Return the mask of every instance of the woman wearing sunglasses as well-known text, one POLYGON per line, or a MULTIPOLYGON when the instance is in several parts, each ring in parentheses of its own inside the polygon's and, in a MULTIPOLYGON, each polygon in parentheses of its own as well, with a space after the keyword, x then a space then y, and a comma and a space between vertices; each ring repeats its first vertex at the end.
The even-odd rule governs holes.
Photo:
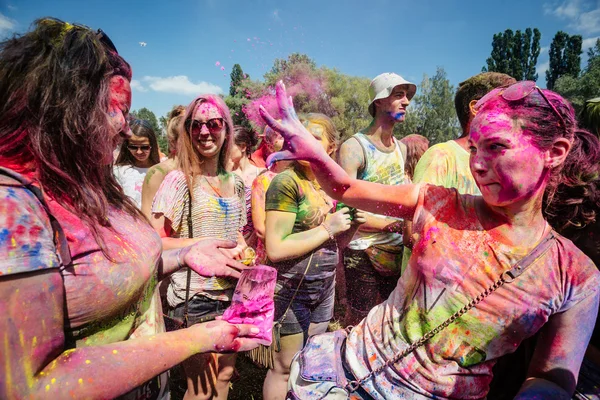
POLYGON ((122 145, 113 170, 118 182, 123 189, 126 195, 133 199, 137 206, 141 209, 142 185, 149 168, 159 163, 160 159, 157 140, 155 133, 150 124, 146 120, 133 119, 129 124, 132 132, 132 136, 124 140, 122 145))
MULTIPOLYGON (((244 181, 239 176, 227 170, 231 148, 234 142, 232 121, 229 110, 223 100, 218 96, 209 94, 200 96, 190 103, 182 119, 182 128, 178 143, 177 168, 166 175, 153 201, 151 222, 162 239, 164 250, 188 246, 204 238, 222 239, 237 242, 237 247, 223 251, 232 258, 241 259, 246 246, 241 230, 246 224, 244 181)), ((189 323, 215 318, 229 306, 236 283, 235 279, 207 278, 194 273, 189 276, 186 268, 171 275, 167 295, 171 316, 181 318, 187 313, 189 323)), ((187 390, 186 399, 199 398, 227 398, 230 379, 234 371, 235 354, 219 355, 204 354, 191 357, 182 364, 187 378, 187 390)))
POLYGON ((219 245, 232 247, 228 242, 209 240, 178 250, 162 251, 160 238, 133 203, 119 187, 112 172, 112 151, 121 140, 131 136, 127 121, 131 100, 131 69, 104 33, 47 18, 36 21, 32 31, 0 43, 0 233, 0 299, 2 343, 0 353, 0 399, 45 398, 108 399, 162 399, 168 397, 165 370, 198 353, 210 351, 232 352, 254 347, 251 326, 216 321, 165 334, 156 283, 185 265, 206 276, 238 276, 243 265, 225 257, 218 250, 219 245))
POLYGON ((475 105, 469 140, 471 153, 470 167, 483 196, 459 195, 456 190, 428 185, 385 186, 352 179, 331 159, 298 119, 281 82, 276 89, 283 120, 277 123, 263 108, 261 112, 268 123, 286 138, 284 150, 270 159, 304 159, 310 161, 318 181, 329 195, 353 207, 412 220, 418 236, 407 268, 388 300, 376 307, 350 332, 342 347, 327 334, 313 337, 292 365, 289 398, 313 399, 323 389, 358 399, 426 398, 485 399, 496 358, 515 350, 522 340, 540 332, 528 377, 516 398, 569 399, 574 390, 579 369, 597 316, 600 284, 600 274, 590 260, 568 240, 552 230, 547 221, 548 216, 560 212, 575 224, 588 224, 596 217, 583 201, 571 202, 562 195, 567 188, 576 187, 580 198, 597 195, 586 191, 593 188, 599 175, 600 145, 596 137, 577 127, 573 108, 557 94, 537 88, 534 82, 520 82, 512 86, 492 91, 475 105), (319 376, 332 377, 332 369, 323 371, 324 357, 337 349, 340 362, 336 380, 316 384, 304 379, 321 380, 319 376))

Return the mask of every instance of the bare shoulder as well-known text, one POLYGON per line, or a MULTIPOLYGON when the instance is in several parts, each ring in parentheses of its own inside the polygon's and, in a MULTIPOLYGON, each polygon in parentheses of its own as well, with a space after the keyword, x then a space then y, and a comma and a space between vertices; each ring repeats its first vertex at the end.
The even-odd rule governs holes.
POLYGON ((176 160, 172 159, 168 159, 164 161, 149 168, 144 181, 144 185, 150 185, 152 186, 159 185, 168 173, 176 169, 177 165, 176 160))
POLYGON ((356 174, 356 173, 364 163, 363 150, 359 142, 354 137, 350 137, 341 145, 339 150, 338 157, 338 162, 342 167, 349 175, 356 174))

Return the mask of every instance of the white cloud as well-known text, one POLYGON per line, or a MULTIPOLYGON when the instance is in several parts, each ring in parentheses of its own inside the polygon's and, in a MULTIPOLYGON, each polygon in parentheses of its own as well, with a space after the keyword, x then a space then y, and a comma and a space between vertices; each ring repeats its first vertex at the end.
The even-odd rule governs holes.
POLYGON ((588 2, 591 4, 595 3, 595 6, 583 5, 581 0, 567 0, 559 2, 547 3, 543 4, 544 13, 547 14, 553 15, 568 22, 569 27, 583 33, 588 34, 600 32, 600 2, 588 2))
POLYGON ((538 75, 538 79, 545 80, 546 74, 546 72, 549 68, 549 61, 547 61, 543 63, 537 65, 536 70, 536 71, 538 75))
POLYGON ((8 10, 12 11, 16 11, 17 9, 17 7, 13 5, 9 4, 7 6, 8 10))
POLYGON ((135 79, 133 80, 132 80, 130 85, 132 90, 135 90, 141 92, 147 92, 148 90, 148 89, 144 87, 140 81, 135 79))
POLYGON ((7 17, 0 13, 0 34, 8 33, 14 30, 17 24, 16 21, 13 20, 7 17))
POLYGON ((600 39, 600 36, 596 37, 593 37, 585 39, 582 42, 582 50, 585 52, 588 48, 593 47, 596 43, 597 40, 600 39))
POLYGON ((542 46, 540 49, 540 54, 543 54, 548 52, 549 50, 549 46, 542 46))
POLYGON ((146 76, 142 79, 153 91, 189 95, 197 95, 205 93, 220 94, 224 92, 219 86, 206 82, 202 81, 195 83, 189 80, 188 76, 180 75, 179 76, 161 77, 146 76))

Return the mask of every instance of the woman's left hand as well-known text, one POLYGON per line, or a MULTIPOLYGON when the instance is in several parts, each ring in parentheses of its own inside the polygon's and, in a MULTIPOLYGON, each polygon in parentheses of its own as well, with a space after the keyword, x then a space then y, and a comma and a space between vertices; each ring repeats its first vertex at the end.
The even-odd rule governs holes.
POLYGON ((319 141, 311 134, 300 121, 295 111, 291 97, 288 97, 283 82, 279 81, 276 85, 276 96, 281 116, 281 121, 275 120, 261 105, 259 111, 268 126, 283 136, 284 140, 283 150, 272 154, 266 159, 268 167, 275 162, 282 160, 304 160, 311 161, 330 158, 319 141))
POLYGON ((366 213, 363 211, 356 209, 355 210, 352 222, 353 225, 360 225, 366 223, 366 213))
POLYGON ((183 261, 187 266, 200 275, 206 277, 228 277, 239 278, 242 270, 249 267, 235 260, 230 256, 225 255, 224 252, 237 249, 237 243, 232 241, 213 239, 204 239, 191 246, 182 249, 181 257, 183 261))

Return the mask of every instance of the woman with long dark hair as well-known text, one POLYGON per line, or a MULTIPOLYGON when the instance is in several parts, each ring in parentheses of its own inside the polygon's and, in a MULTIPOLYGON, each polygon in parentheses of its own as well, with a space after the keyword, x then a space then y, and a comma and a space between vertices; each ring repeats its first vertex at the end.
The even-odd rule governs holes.
POLYGON ((210 351, 235 351, 254 347, 250 326, 215 321, 174 332, 164 333, 156 282, 185 265, 204 275, 237 276, 244 266, 222 256, 217 247, 233 245, 224 241, 206 241, 179 250, 162 252, 160 239, 132 201, 123 193, 112 172, 112 151, 122 139, 131 136, 127 122, 131 99, 131 69, 104 32, 48 18, 36 20, 32 31, 0 43, 0 254, 0 327, 3 337, 0 365, 0 399, 40 398, 102 398, 168 398, 165 370, 198 353, 210 351))
POLYGON ((413 231, 418 235, 408 267, 388 299, 371 310, 367 317, 351 330, 343 347, 343 334, 313 336, 300 356, 304 363, 293 362, 290 386, 296 398, 325 398, 324 393, 376 399, 405 398, 413 399, 438 398, 470 399, 485 398, 492 376, 492 368, 499 357, 512 352, 525 339, 539 333, 527 379, 516 399, 544 398, 569 399, 575 388, 579 369, 596 320, 600 295, 600 274, 591 260, 570 241, 552 230, 546 219, 558 211, 573 223, 587 224, 595 220, 594 204, 578 199, 575 203, 558 194, 577 187, 578 196, 596 197, 600 151, 599 138, 579 128, 571 105, 556 93, 538 88, 534 82, 526 81, 493 90, 475 104, 476 115, 469 130, 470 168, 483 196, 460 195, 456 190, 430 185, 407 185, 388 186, 352 179, 333 161, 299 121, 281 82, 276 89, 283 120, 278 122, 261 110, 268 123, 286 138, 285 150, 270 159, 305 159, 310 161, 318 181, 329 195, 353 207, 413 220, 413 231), (332 369, 323 369, 330 354, 343 371, 332 379, 332 369))
POLYGON ((113 170, 118 182, 123 189, 126 195, 133 199, 139 209, 141 207, 142 185, 149 168, 159 163, 160 159, 158 144, 155 133, 151 125, 147 121, 138 119, 132 119, 129 123, 132 135, 124 140, 122 145, 113 170))

